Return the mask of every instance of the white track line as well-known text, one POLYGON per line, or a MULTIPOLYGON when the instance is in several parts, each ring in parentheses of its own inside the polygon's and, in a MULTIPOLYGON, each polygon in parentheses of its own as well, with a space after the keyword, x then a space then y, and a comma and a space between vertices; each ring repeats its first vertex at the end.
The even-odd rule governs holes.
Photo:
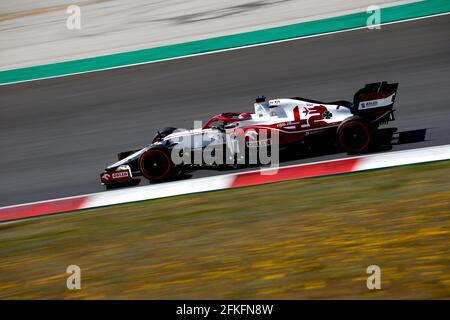
MULTIPOLYGON (((186 194, 197 193, 225 189, 229 188, 236 177, 244 174, 259 172, 263 175, 265 171, 273 170, 273 168, 265 168, 259 169, 201 178, 169 182, 161 184, 122 189, 111 191, 80 195, 56 199, 0 207, 0 209, 18 208, 29 205, 49 203, 56 201, 79 198, 83 197, 87 199, 83 208, 88 208, 154 199, 186 194)), ((428 162, 446 160, 450 159, 450 145, 442 145, 422 148, 381 153, 312 162, 279 167, 279 169, 299 168, 314 165, 332 163, 357 159, 359 160, 354 168, 350 172, 362 171, 428 162)))
MULTIPOLYGON (((237 47, 225 49, 216 50, 205 52, 169 58, 137 63, 93 70, 66 74, 48 77, 4 83, 1 83, 0 86, 3 86, 21 83, 57 78, 72 76, 103 71, 118 69, 142 65, 188 58, 224 52, 244 49, 262 46, 299 40, 324 36, 359 30, 366 29, 369 28, 366 26, 343 30, 335 31, 305 36, 273 41, 237 47)), ((445 13, 443 13, 420 17, 385 23, 381 23, 380 26, 385 26, 414 21, 447 15, 450 14, 450 11, 445 13)), ((1 72, 13 71, 11 70, 5 70, 1 72)))

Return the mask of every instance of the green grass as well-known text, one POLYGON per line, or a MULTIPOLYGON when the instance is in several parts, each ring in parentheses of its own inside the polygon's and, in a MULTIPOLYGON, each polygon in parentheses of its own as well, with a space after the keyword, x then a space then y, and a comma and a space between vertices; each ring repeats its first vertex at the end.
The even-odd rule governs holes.
POLYGON ((0 224, 0 299, 30 298, 41 299, 71 298, 152 299, 319 299, 323 298, 392 299, 450 299, 450 161, 335 176, 300 180, 156 200, 0 224), (66 267, 73 264, 80 265, 82 272, 82 290, 66 290, 66 267), (381 266, 382 290, 371 291, 366 288, 366 267, 373 264, 381 266))

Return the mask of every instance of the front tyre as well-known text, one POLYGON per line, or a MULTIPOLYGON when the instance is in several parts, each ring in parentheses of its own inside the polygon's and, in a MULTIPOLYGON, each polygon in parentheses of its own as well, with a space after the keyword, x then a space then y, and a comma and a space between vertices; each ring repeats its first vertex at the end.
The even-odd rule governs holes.
POLYGON ((151 182, 159 182, 168 180, 172 177, 175 170, 174 164, 171 160, 169 151, 164 149, 149 149, 140 156, 139 163, 140 170, 143 176, 151 182))
POLYGON ((338 141, 341 147, 347 152, 352 154, 365 152, 368 148, 372 140, 372 134, 371 129, 367 123, 363 119, 359 117, 353 117, 340 124, 337 131, 337 135, 338 141))

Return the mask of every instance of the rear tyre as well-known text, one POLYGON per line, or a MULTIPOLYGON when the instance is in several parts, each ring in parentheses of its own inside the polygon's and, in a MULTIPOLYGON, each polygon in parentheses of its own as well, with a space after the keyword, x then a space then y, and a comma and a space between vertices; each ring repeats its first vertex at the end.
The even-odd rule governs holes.
POLYGON ((170 157, 170 152, 167 150, 157 148, 159 149, 150 149, 141 155, 139 160, 139 164, 140 170, 143 176, 151 182, 159 182, 169 180, 173 175, 175 171, 174 165, 170 157))
POLYGON ((372 140, 372 134, 371 129, 362 118, 358 117, 353 117, 340 124, 340 125, 337 131, 337 135, 338 141, 341 147, 347 152, 352 154, 365 152, 368 148, 372 140))

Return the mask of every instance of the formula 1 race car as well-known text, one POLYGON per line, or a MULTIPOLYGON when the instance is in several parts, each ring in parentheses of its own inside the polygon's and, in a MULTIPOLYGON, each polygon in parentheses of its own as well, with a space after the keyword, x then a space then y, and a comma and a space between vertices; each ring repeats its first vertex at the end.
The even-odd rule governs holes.
POLYGON ((101 182, 108 189, 117 187, 137 185, 140 181, 139 177, 143 176, 151 182, 158 182, 172 180, 180 173, 202 167, 212 167, 235 166, 239 164, 260 163, 261 150, 265 150, 268 155, 272 155, 280 149, 299 150, 302 145, 322 143, 337 145, 342 150, 352 154, 367 152, 376 139, 379 126, 395 119, 393 107, 399 83, 378 82, 369 84, 357 91, 352 102, 348 101, 323 102, 299 97, 278 99, 266 101, 265 97, 259 96, 254 104, 254 112, 227 112, 214 116, 201 127, 191 130, 185 130, 168 127, 158 131, 150 144, 138 150, 122 152, 117 155, 119 161, 109 166, 100 174, 101 182), (258 151, 254 157, 250 156, 254 150, 258 151))

